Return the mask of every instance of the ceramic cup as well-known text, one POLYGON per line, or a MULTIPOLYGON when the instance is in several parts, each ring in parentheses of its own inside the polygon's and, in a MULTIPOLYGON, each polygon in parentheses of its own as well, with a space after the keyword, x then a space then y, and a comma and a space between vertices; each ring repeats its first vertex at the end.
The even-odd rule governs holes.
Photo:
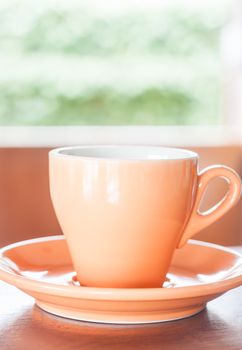
POLYGON ((211 166, 198 173, 198 155, 192 151, 180 149, 144 146, 81 146, 55 149, 49 153, 50 187, 51 196, 56 214, 66 239, 79 282, 84 286, 128 288, 161 287, 164 281, 175 249, 183 246, 189 238, 224 215, 238 201, 241 191, 241 182, 239 176, 230 168, 219 165, 211 166), (219 176, 228 183, 228 190, 223 199, 206 212, 199 211, 201 200, 209 181, 219 176))

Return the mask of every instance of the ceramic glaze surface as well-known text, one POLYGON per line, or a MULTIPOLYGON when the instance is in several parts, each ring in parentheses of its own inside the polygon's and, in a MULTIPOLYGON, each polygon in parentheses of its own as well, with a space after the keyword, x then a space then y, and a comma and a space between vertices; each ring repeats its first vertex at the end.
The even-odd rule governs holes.
POLYGON ((240 179, 232 170, 225 167, 216 167, 206 170, 201 176, 197 172, 197 155, 190 151, 153 147, 109 146, 86 147, 64 148, 50 152, 50 186, 51 196, 57 217, 67 241, 78 279, 82 285, 91 286, 124 288, 143 287, 158 287, 163 283, 174 252, 177 246, 182 246, 196 232, 220 217, 238 200, 240 193, 240 179), (198 211, 201 198, 208 182, 216 176, 223 176, 229 183, 229 193, 219 208, 202 216, 198 211))
POLYGON ((21 242, 1 249, 0 254, 0 278, 24 291, 35 298, 38 305, 46 311, 65 317, 98 322, 117 323, 140 323, 165 321, 190 316, 200 311, 205 307, 206 303, 229 290, 242 284, 242 258, 238 253, 220 246, 191 240, 184 248, 176 250, 163 288, 125 289, 80 287, 75 278, 75 273, 64 236, 55 236, 21 242))

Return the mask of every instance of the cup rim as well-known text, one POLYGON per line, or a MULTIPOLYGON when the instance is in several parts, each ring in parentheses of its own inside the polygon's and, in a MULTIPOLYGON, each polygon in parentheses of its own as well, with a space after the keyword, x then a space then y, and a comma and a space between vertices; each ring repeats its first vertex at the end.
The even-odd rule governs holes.
POLYGON ((97 144, 93 145, 87 145, 71 146, 61 147, 55 148, 49 151, 49 157, 53 157, 72 158, 82 160, 94 160, 117 161, 132 161, 130 162, 140 161, 153 162, 187 160, 198 159, 198 155, 196 152, 182 148, 169 147, 146 145, 113 144, 97 144), (131 151, 136 152, 137 156, 126 156, 131 151), (74 153, 79 150, 83 151, 81 154, 74 153), (120 150, 124 151, 121 157, 120 150), (74 150, 73 154, 69 153, 74 150), (153 156, 151 153, 148 152, 153 152, 153 156), (95 151, 97 151, 96 155, 95 151), (142 155, 143 150, 143 157, 142 155))

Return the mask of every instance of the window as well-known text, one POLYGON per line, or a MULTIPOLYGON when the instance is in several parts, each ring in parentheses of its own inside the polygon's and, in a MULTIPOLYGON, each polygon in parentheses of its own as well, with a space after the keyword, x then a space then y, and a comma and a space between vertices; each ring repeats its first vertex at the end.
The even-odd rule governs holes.
POLYGON ((223 120, 221 97, 223 76, 220 55, 220 42, 221 32, 227 21, 229 1, 213 0, 185 1, 125 0, 119 1, 107 0, 65 1, 1 0, 0 8, 0 125, 175 125, 196 125, 221 124, 223 120))

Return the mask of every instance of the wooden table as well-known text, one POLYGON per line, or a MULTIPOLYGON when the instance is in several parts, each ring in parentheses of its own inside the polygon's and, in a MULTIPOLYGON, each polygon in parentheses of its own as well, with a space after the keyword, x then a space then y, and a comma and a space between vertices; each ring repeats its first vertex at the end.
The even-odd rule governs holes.
MULTIPOLYGON (((56 317, 41 310, 35 305, 33 299, 15 288, 0 281, 0 350, 61 350, 112 349, 131 349, 148 350, 165 349, 207 350, 211 349, 220 350, 242 350, 242 287, 233 290, 209 303, 206 310, 195 316, 186 319, 164 323, 144 325, 132 325, 128 326, 96 324, 74 321, 56 317)), ((238 249, 242 252, 242 246, 238 249)))

